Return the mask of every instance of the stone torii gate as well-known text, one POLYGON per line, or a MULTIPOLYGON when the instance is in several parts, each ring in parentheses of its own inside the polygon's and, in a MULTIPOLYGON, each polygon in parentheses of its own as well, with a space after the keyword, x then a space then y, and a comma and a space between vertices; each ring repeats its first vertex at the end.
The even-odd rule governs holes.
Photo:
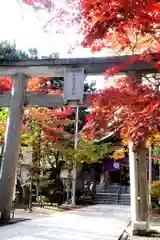
MULTIPOLYGON (((19 145, 21 128, 22 118, 23 120, 24 107, 59 107, 64 106, 64 100, 62 95, 55 95, 39 93, 39 94, 26 92, 27 84, 27 77, 29 76, 44 77, 63 76, 64 69, 73 68, 83 68, 86 75, 99 75, 104 73, 109 68, 120 65, 128 60, 132 56, 125 56, 121 57, 95 58, 62 59, 30 60, 16 61, 0 60, 0 76, 13 77, 13 81, 12 92, 9 94, 0 95, 0 107, 9 107, 9 113, 6 134, 4 153, 4 158, 2 164, 0 180, 0 203, 1 219, 5 220, 9 220, 12 204, 12 199, 16 172, 16 168, 19 152, 19 145)), ((136 153, 132 149, 131 144, 129 148, 130 152, 130 172, 131 194, 131 206, 132 216, 133 230, 144 228, 147 221, 147 215, 140 217, 139 206, 144 206, 144 212, 148 204, 147 199, 147 188, 143 188, 147 183, 145 161, 141 164, 137 165, 136 153), (141 182, 137 175, 139 172, 143 172, 143 177, 141 177, 141 182), (140 187, 141 185, 143 189, 143 192, 140 187), (143 222, 143 226, 139 223, 143 222)), ((155 72, 155 68, 148 63, 142 62, 136 62, 122 71, 127 72, 135 73, 143 72, 155 72)), ((87 102, 87 96, 84 96, 84 102, 87 102)))

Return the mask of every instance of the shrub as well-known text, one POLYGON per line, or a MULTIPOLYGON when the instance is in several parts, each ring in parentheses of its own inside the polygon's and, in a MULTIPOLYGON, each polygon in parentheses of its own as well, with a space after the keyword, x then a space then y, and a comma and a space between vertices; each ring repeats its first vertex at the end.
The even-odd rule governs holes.
POLYGON ((153 198, 160 198, 160 180, 156 181, 155 180, 152 184, 151 189, 151 194, 153 198))

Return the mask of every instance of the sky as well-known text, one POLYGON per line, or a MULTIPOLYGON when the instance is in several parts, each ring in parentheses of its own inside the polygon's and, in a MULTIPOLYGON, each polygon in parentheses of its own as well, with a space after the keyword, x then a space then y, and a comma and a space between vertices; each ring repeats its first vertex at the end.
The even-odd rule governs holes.
MULTIPOLYGON (((69 48, 69 44, 73 44, 77 37, 73 29, 68 29, 66 35, 58 35, 55 33, 54 26, 51 26, 48 32, 44 31, 43 27, 47 21, 51 19, 51 15, 44 11, 36 13, 31 7, 25 5, 20 3, 20 0, 0 0, 0 40, 4 40, 15 41, 18 49, 22 49, 26 50, 29 48, 37 48, 39 53, 41 56, 48 55, 54 52, 59 52, 60 57, 85 57, 102 56, 106 56, 106 52, 100 53, 93 55, 89 49, 84 49, 81 47, 76 48, 71 54, 67 54, 69 48)), ((96 76, 88 78, 91 79, 96 80, 97 86, 99 88, 103 87, 104 81, 104 76, 96 76)))

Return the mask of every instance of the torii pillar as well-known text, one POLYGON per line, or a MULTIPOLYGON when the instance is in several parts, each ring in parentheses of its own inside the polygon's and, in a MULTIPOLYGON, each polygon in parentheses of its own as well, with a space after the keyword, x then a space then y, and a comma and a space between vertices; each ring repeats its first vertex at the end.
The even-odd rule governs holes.
POLYGON ((147 167, 146 150, 144 149, 138 150, 140 151, 135 151, 133 148, 133 143, 129 141, 129 157, 130 177, 130 185, 131 193, 130 191, 131 205, 131 212, 132 230, 132 234, 135 235, 144 234, 149 230, 148 227, 148 212, 149 214, 148 205, 148 186, 147 171, 147 167))
POLYGON ((0 181, 0 202, 1 220, 6 221, 10 219, 10 215, 12 207, 12 203, 14 187, 16 174, 16 169, 17 160, 19 156, 20 140, 22 120, 23 118, 24 108, 25 94, 27 86, 27 78, 22 74, 18 74, 14 76, 13 77, 13 82, 10 103, 8 117, 6 134, 5 139, 4 154, 4 158, 2 163, 0 181))

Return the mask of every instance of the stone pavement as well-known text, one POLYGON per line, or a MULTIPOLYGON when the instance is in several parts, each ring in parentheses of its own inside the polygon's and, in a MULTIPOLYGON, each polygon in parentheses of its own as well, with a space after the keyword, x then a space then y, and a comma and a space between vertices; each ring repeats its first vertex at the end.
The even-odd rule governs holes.
POLYGON ((26 221, 1 227, 0 228, 0 239, 5 240, 118 240, 129 220, 130 211, 130 207, 126 206, 118 205, 95 205, 79 209, 65 212, 61 212, 45 217, 26 221))

